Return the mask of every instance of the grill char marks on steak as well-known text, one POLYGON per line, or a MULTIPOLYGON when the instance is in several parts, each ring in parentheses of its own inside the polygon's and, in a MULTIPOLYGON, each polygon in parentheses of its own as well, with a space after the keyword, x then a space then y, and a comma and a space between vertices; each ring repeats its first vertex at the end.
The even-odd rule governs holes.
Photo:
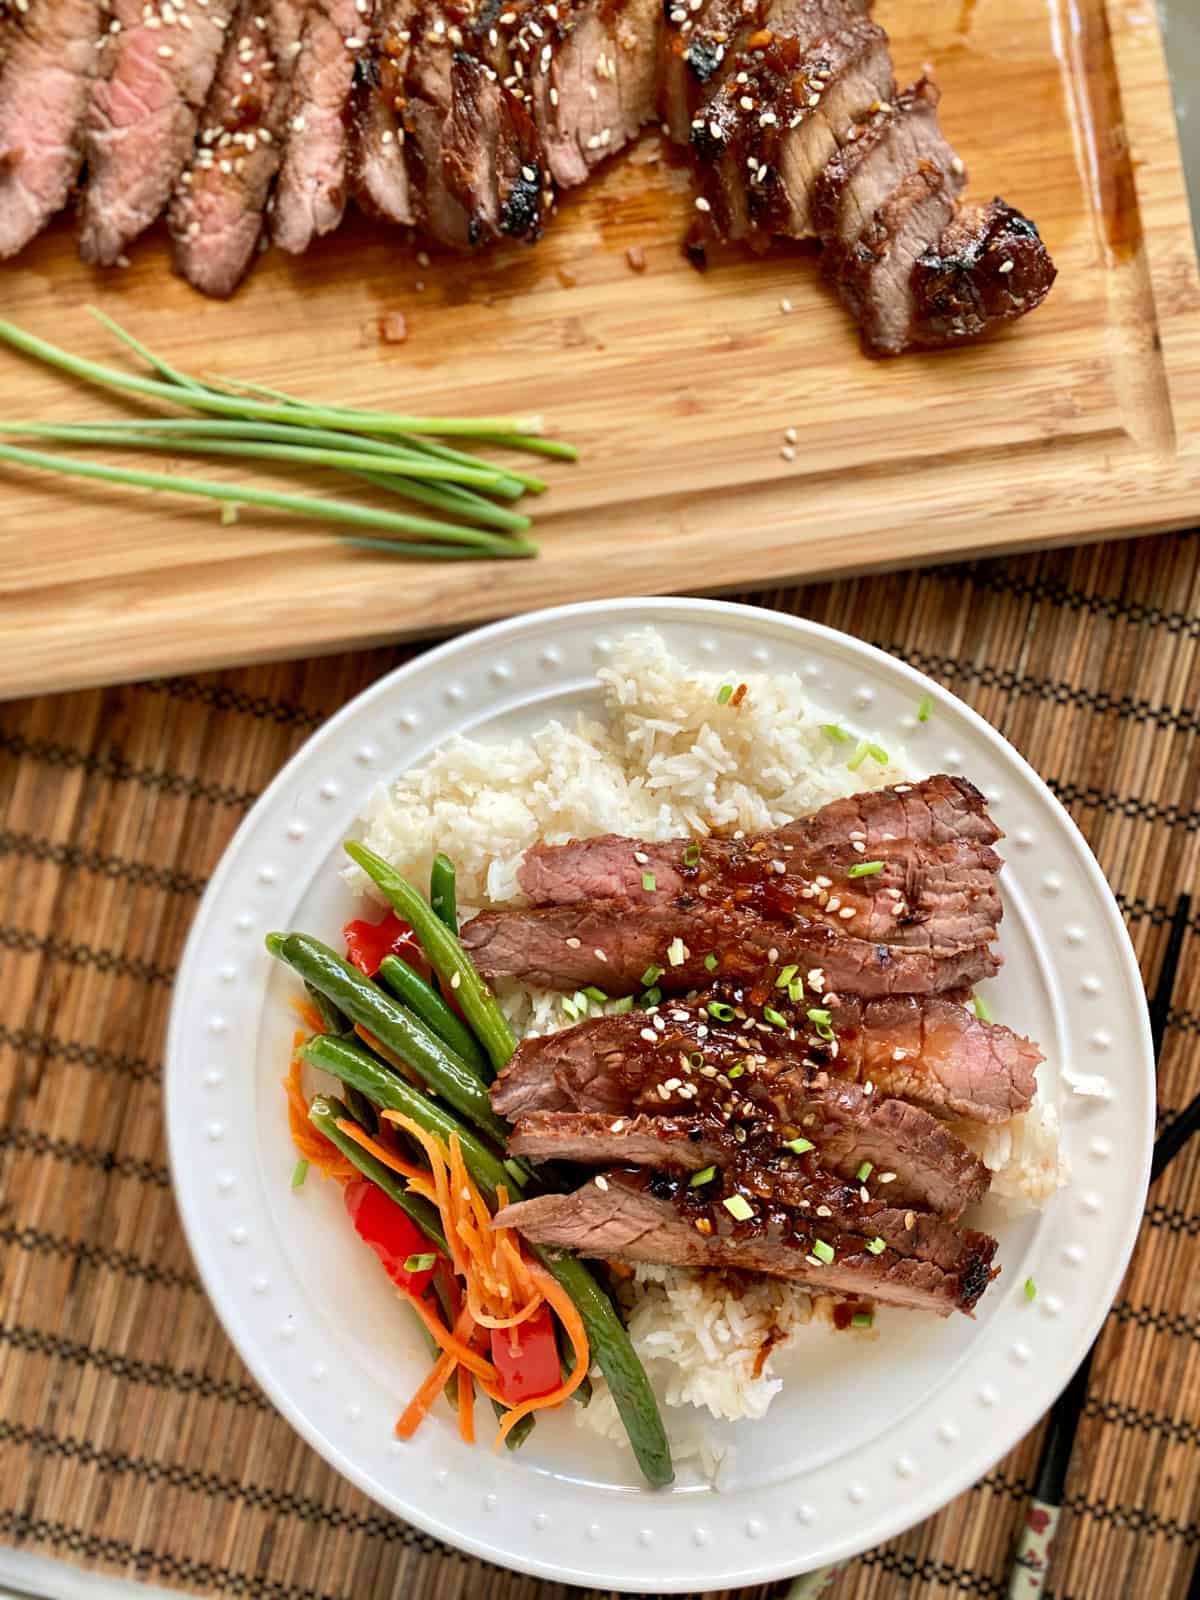
POLYGON ((709 208, 707 215, 726 239, 758 238, 764 247, 775 234, 801 239, 815 235, 811 200, 817 178, 857 120, 894 96, 895 88, 886 33, 863 18, 846 22, 850 6, 832 7, 808 0, 750 37, 745 50, 734 58, 722 83, 693 121, 691 135, 697 185, 709 208))
POLYGON ((378 0, 371 56, 363 65, 353 99, 350 163, 351 185, 359 204, 371 214, 402 226, 415 222, 415 214, 405 149, 406 133, 403 114, 406 99, 405 78, 409 57, 410 30, 417 0, 378 0))
POLYGON ((14 255, 30 242, 67 202, 81 167, 84 123, 96 63, 98 38, 108 19, 99 0, 31 0, 27 8, 11 18, 0 76, 0 259, 14 255))
POLYGON ((270 208, 272 237, 285 251, 303 253, 315 239, 335 230, 343 219, 347 190, 348 130, 356 64, 366 51, 372 24, 372 0, 311 0, 305 11, 300 47, 291 76, 291 94, 286 117, 286 143, 270 208))
POLYGON ((570 904, 593 899, 627 898, 653 907, 669 896, 727 897, 745 908, 765 900, 768 915, 784 890, 795 893, 804 916, 875 941, 944 953, 992 940, 1003 912, 994 879, 1002 862, 990 846, 1001 836, 986 812, 982 796, 965 780, 938 776, 916 784, 870 792, 828 805, 812 816, 769 833, 745 839, 646 843, 611 835, 556 847, 534 846, 518 871, 521 886, 536 904, 570 904), (856 866, 881 861, 884 870, 857 879, 847 876, 856 866))
POLYGON ((964 206, 942 234, 936 246, 930 248, 917 260, 913 287, 914 311, 908 341, 911 346, 937 347, 977 338, 999 323, 1026 315, 1045 299, 1058 273, 1042 242, 1035 224, 999 198, 984 206, 964 206))
POLYGON ((190 163, 176 188, 168 213, 176 270, 204 293, 221 298, 232 293, 250 266, 263 234, 265 209, 281 156, 289 93, 289 75, 297 55, 306 0, 242 0, 232 21, 202 120, 201 133, 190 163))
POLYGON ((881 1095, 906 1099, 935 1115, 987 1123, 1003 1122, 1028 1110, 1036 1089, 1037 1046, 1000 1025, 982 1022, 964 1007, 937 997, 898 997, 874 1001, 838 1000, 828 1007, 835 1037, 821 1039, 800 1007, 769 994, 778 1015, 794 1025, 786 1031, 756 1022, 760 1008, 738 1007, 749 1020, 718 1021, 701 1002, 681 1005, 669 1001, 655 1011, 597 1018, 522 1043, 492 1089, 494 1107, 508 1118, 530 1109, 658 1110, 667 1105, 680 1112, 705 1108, 728 1095, 719 1075, 734 1073, 734 1115, 745 1105, 768 1103, 779 1116, 795 1120, 792 1097, 804 1101, 814 1080, 868 1084, 881 1095))
POLYGON ((113 0, 113 18, 118 27, 107 35, 86 123, 87 184, 83 196, 80 254, 86 262, 109 265, 160 215, 191 156, 200 118, 222 53, 234 0, 113 0))
POLYGON ((736 1268, 781 1276, 824 1292, 864 1296, 882 1302, 949 1315, 955 1308, 969 1313, 991 1280, 995 1242, 980 1234, 963 1234, 955 1271, 888 1246, 876 1253, 867 1249, 868 1236, 834 1230, 827 1221, 775 1202, 752 1200, 753 1217, 736 1223, 726 1208, 664 1174, 615 1170, 567 1195, 548 1195, 507 1207, 496 1219, 496 1226, 513 1226, 533 1242, 570 1248, 581 1255, 697 1267, 736 1268), (811 1252, 817 1239, 833 1257, 826 1262, 811 1252))

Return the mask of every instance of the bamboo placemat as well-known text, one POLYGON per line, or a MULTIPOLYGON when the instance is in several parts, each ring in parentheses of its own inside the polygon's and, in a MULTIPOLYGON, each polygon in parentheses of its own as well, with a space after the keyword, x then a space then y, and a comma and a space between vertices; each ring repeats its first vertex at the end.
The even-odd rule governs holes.
MULTIPOLYGON (((271 1410, 230 1348, 202 1294, 173 1210, 163 1147, 161 1052, 173 973, 204 881, 252 799, 323 718, 411 651, 359 655, 0 705, 0 1091, 0 1248, 0 1543, 193 1592, 286 1600, 546 1600, 579 1592, 510 1575, 452 1552, 384 1513, 339 1479, 271 1410)), ((757 596, 876 642, 945 681, 1008 735, 1072 809, 1122 900, 1148 983, 1154 981, 1176 892, 1199 887, 1200 537, 1186 536, 757 596)), ((1060 1600, 1184 1596, 1200 1539, 1200 1304, 1195 1241, 1200 1228, 1200 1146, 1184 1153, 1152 1193, 1135 1259, 1105 1328, 1076 1450, 1052 1592, 1060 1600)), ((837 1600, 941 1594, 1000 1596, 1038 1450, 1036 1434, 937 1518, 861 1558, 838 1580, 837 1600)), ((1190 929, 1159 1078, 1164 1123, 1195 1093, 1200 974, 1197 918, 1190 929)))

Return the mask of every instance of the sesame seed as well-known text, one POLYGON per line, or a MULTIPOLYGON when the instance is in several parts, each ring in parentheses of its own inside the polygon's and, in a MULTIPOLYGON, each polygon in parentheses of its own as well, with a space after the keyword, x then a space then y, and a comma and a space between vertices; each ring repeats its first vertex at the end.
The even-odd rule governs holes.
POLYGON ((607 1180, 601 1175, 597 1175, 594 1180, 595 1187, 602 1192, 607 1192, 609 1187, 607 1180))

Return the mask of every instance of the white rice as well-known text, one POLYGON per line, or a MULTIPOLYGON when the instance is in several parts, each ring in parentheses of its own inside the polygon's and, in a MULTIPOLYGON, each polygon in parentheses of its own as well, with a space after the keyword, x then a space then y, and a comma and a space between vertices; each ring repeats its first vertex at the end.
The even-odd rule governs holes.
MULTIPOLYGON (((671 656, 658 633, 643 630, 621 638, 600 677, 604 692, 604 718, 550 723, 535 734, 494 744, 454 738, 390 788, 376 789, 363 815, 365 842, 416 883, 427 882, 434 852, 444 850, 456 863, 461 911, 522 902, 516 874, 525 851, 536 842, 558 843, 610 832, 653 839, 775 827, 846 794, 905 780, 904 752, 876 732, 864 735, 889 753, 886 766, 869 756, 854 773, 845 766, 849 749, 820 731, 833 717, 810 703, 798 676, 693 670, 671 656), (744 682, 748 689, 739 707, 717 701, 722 685, 744 682)), ((642 1265, 625 1288, 631 1336, 667 1405, 730 1420, 762 1417, 781 1385, 761 1347, 769 1337, 772 1355, 786 1350, 813 1315, 812 1297, 796 1286, 765 1278, 736 1286, 720 1275, 642 1265)), ((1043 1205, 1061 1180, 1056 1111, 1039 1100, 1027 1115, 997 1127, 958 1127, 993 1171, 993 1193, 1023 1208, 1043 1205)), ((512 985, 501 996, 519 1034, 543 1033, 570 1023, 558 994, 512 985)), ((728 1458, 701 1430, 670 1429, 677 1456, 696 1455, 705 1474, 717 1480, 728 1458)), ((582 1424, 619 1439, 625 1433, 601 1378, 590 1406, 575 1411, 582 1424)), ((370 890, 364 875, 349 867, 346 878, 357 890, 370 890)))

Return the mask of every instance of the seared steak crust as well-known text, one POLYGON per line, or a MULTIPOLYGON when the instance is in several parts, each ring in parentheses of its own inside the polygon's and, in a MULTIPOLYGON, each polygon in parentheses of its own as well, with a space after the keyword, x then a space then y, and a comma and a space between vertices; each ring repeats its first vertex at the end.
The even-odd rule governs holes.
POLYGON ((928 1243, 921 1242, 916 1225, 893 1236, 907 1253, 890 1244, 877 1232, 837 1231, 828 1220, 763 1197, 720 1178, 699 1190, 666 1174, 615 1169, 568 1195, 546 1195, 507 1207, 496 1219, 497 1226, 516 1226, 531 1241, 573 1249, 581 1255, 697 1267, 737 1268, 774 1274, 828 1293, 855 1295, 948 1315, 955 1309, 970 1312, 991 1280, 995 1241, 982 1234, 964 1233, 957 1249, 947 1241, 936 1223, 928 1243), (737 1222, 721 1201, 736 1194, 744 1199, 751 1215, 737 1222), (939 1254, 951 1256, 956 1266, 949 1270, 932 1258, 939 1254))
POLYGON ((942 234, 935 247, 928 248, 916 263, 913 287, 914 309, 909 344, 925 347, 942 346, 976 338, 999 324, 1025 315, 1044 300, 1058 274, 1034 223, 999 198, 985 206, 965 206, 942 234))
POLYGON ((68 201, 82 163, 84 122, 95 69, 99 36, 109 21, 102 0, 30 0, 27 7, 9 19, 3 61, 0 65, 0 260, 18 253, 68 201))
POLYGON ((87 185, 83 197, 80 253, 85 261, 109 266, 158 217, 191 156, 200 117, 220 58, 234 6, 233 0, 112 0, 115 29, 107 35, 100 63, 100 77, 91 97, 86 126, 87 185))

